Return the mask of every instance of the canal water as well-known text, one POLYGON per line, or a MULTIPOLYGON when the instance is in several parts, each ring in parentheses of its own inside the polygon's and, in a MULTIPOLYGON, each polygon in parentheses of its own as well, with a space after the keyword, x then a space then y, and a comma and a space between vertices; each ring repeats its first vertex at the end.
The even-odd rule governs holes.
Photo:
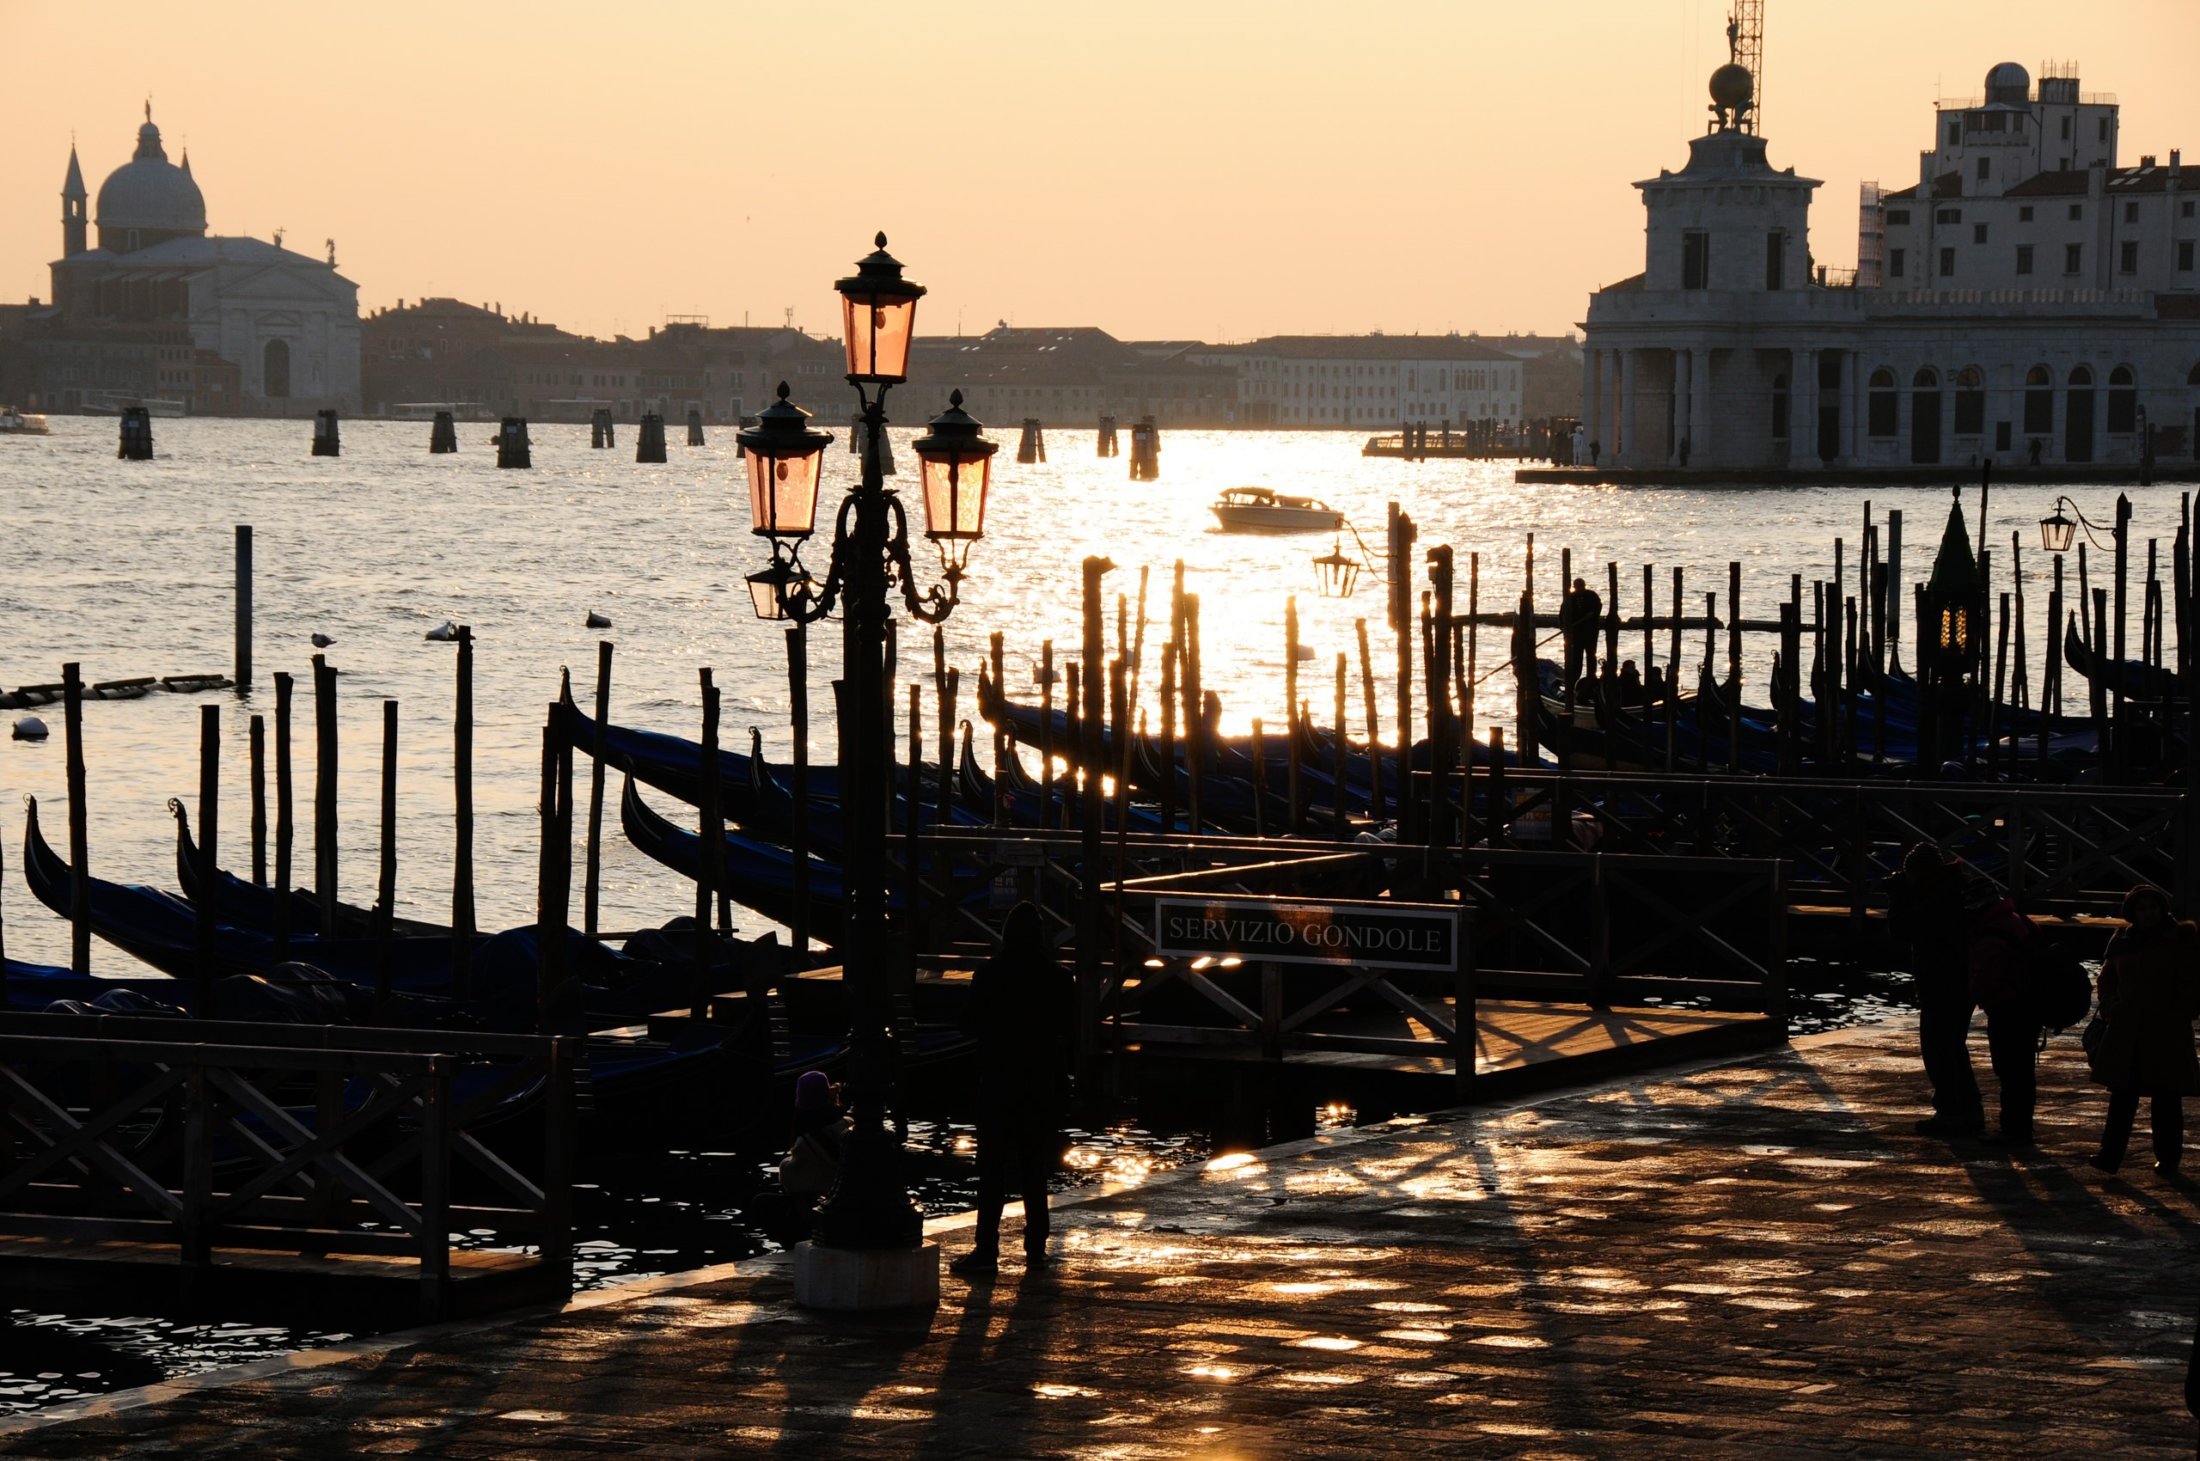
MULTIPOLYGON (((0 438, 0 688, 58 680, 63 661, 80 661, 86 681, 227 671, 232 647, 234 525, 255 527, 258 680, 251 690, 87 704, 91 869, 101 877, 173 885, 171 798, 196 796, 199 704, 223 707, 222 861, 245 867, 247 716, 273 713, 272 672, 299 677, 298 727, 309 728, 312 635, 341 673, 341 893, 360 904, 373 900, 381 701, 400 701, 399 913, 446 921, 451 873, 452 646, 422 636, 449 620, 476 634, 477 898, 485 929, 532 920, 540 726, 564 665, 588 682, 601 638, 615 642, 614 720, 693 736, 699 721, 698 665, 714 668, 731 741, 755 725, 774 754, 788 749, 785 627, 755 620, 741 576, 761 565, 730 431, 642 466, 627 447, 590 451, 585 426, 535 425, 533 470, 497 471, 486 425, 463 425, 458 456, 428 456, 426 424, 346 421, 342 458, 309 457, 310 422, 157 420, 154 462, 116 461, 112 419, 56 417, 49 438, 0 438)), ((1355 620, 1365 617, 1379 666, 1389 659, 1379 570, 1346 602, 1316 596, 1310 561, 1330 540, 1216 533, 1208 507, 1225 487, 1253 484, 1326 499, 1379 550, 1387 501, 1415 515, 1424 544, 1455 547, 1464 608, 1467 554, 1481 554, 1485 608, 1508 607, 1522 586, 1527 533, 1535 534, 1539 605, 1555 605, 1561 547, 1592 580, 1617 559, 1625 612, 1639 612, 1642 562, 1654 564, 1661 613, 1673 566, 1686 569, 1692 612, 1743 562, 1746 614, 1770 613, 1790 574, 1830 577, 1836 537, 1848 539, 1850 579, 1865 509, 1905 511, 1905 576, 1921 576, 1948 511, 1946 488, 1623 489, 1515 486, 1510 463, 1365 460, 1358 436, 1331 433, 1165 432, 1159 482, 1130 482, 1127 457, 1096 459, 1091 432, 1052 432, 1044 465, 1000 459, 986 527, 945 640, 969 717, 988 634, 1005 633, 1010 691, 1029 695, 1043 640, 1075 653, 1079 564, 1090 553, 1114 560, 1107 590, 1135 597, 1147 567, 1149 616, 1164 624, 1172 564, 1202 600, 1204 674, 1233 728, 1283 715, 1284 604, 1297 595, 1319 720, 1334 655, 1355 650, 1355 620)), ((581 1282, 589 1287, 738 1258, 780 1241, 761 1189, 773 1154, 693 1150, 598 1173, 580 1195, 581 1282)), ((298 1330, 7 1310, 0 1331, 0 1414, 269 1355, 334 1337, 298 1330)), ((21 797, 38 796, 57 832, 65 793, 59 707, 48 742, 0 740, 0 845, 7 849, 5 949, 14 958, 66 963, 67 927, 31 902, 20 881, 21 797)), ((603 857, 604 927, 653 927, 691 905, 692 891, 617 836, 614 808, 603 857)), ((1076 1133, 1064 1185, 1143 1174, 1204 1159, 1202 1138, 1122 1126, 1076 1133)), ((1797 970, 1799 1030, 1852 1022, 1903 1002, 1899 978, 1797 970)), ((911 1131, 928 1213, 969 1206, 968 1128, 919 1121, 911 1131)), ((2019 534, 2040 623, 2045 569, 2035 526, 2056 495, 2048 489, 1995 490, 1990 538, 2000 553, 2019 534)), ((2135 489, 2135 542, 2162 537, 2164 573, 2180 503, 2177 488, 2135 489)), ((812 644, 813 704, 826 704, 838 647, 827 630, 812 644)), ((828 462, 827 500, 853 481, 856 460, 837 444, 828 462)), ((1492 680, 1482 691, 1481 724, 1504 714, 1511 690, 1492 680)), ((912 420, 941 404, 910 387, 893 402, 912 420)), ((126 973, 127 958, 95 943, 95 972, 126 973)), ((929 677, 930 644, 910 642, 902 664, 929 677)), ((297 739, 298 786, 311 786, 313 743, 297 739)), ((814 755, 831 757, 832 725, 812 726, 814 755)), ((914 549, 921 584, 938 570, 921 538, 914 549)), ((910 466, 909 429, 895 429, 896 456, 910 466)))

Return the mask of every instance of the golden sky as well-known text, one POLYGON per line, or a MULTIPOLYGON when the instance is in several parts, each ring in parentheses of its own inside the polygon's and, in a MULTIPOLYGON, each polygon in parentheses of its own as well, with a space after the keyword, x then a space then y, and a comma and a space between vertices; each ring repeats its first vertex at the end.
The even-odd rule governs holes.
MULTIPOLYGON (((13 60, 0 111, 11 152, 0 213, 0 298, 44 297, 60 242, 58 193, 73 132, 91 190, 128 158, 147 94, 173 160, 187 142, 215 232, 270 234, 316 256, 329 236, 366 309, 434 293, 494 303, 594 334, 640 333, 672 312, 837 331, 829 286, 884 227, 913 276, 931 286, 920 331, 1090 322, 1126 337, 1243 338, 1271 332, 1556 331, 1579 321, 1588 291, 1641 269, 1639 179, 1680 164, 1706 117, 1704 79, 1724 55, 1725 0, 1371 0, 1358 4, 1288 0, 965 0, 958 4, 559 3, 106 3, 94 8, 9 0, 0 5, 13 60)), ((1975 96, 1993 62, 2080 61, 2085 88, 2123 99, 2123 160, 2200 144, 2200 0, 1766 0, 1765 130, 1774 163, 1824 180, 1812 221, 1818 261, 1853 263, 1857 182, 1913 183, 1936 96, 1975 96)))

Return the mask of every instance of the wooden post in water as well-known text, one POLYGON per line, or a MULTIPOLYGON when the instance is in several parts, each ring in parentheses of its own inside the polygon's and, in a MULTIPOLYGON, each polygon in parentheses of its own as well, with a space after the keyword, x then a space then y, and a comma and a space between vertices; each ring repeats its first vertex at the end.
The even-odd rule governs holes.
POLYGON ((1333 780, 1331 829, 1334 836, 1341 839, 1348 829, 1346 799, 1348 764, 1348 748, 1347 711, 1349 670, 1347 655, 1341 652, 1334 657, 1334 698, 1332 750, 1332 776, 1333 780))
POLYGON ((1383 792, 1383 758, 1380 736, 1379 700, 1373 675, 1369 633, 1366 620, 1362 617, 1355 620, 1355 626, 1366 730, 1370 783, 1368 804, 1371 821, 1379 825, 1385 818, 1385 800, 1383 792))
POLYGON ((692 448, 706 445, 703 417, 700 408, 690 406, 686 414, 686 444, 692 448))
POLYGON ((1108 557, 1088 555, 1082 562, 1084 708, 1080 752, 1084 770, 1080 849, 1076 984, 1078 1044, 1077 1061, 1081 1089, 1088 1089, 1091 1061, 1097 1050, 1095 1041, 1102 969, 1100 934, 1105 906, 1103 895, 1103 768, 1106 763, 1101 734, 1106 705, 1106 654, 1102 580, 1116 566, 1108 557))
POLYGON ((1033 825, 1042 830, 1055 825, 1054 795, 1055 775, 1053 767, 1055 662, 1053 640, 1042 640, 1040 743, 1041 756, 1040 803, 1033 825))
POLYGON ((250 788, 250 832, 253 882, 255 886, 265 886, 267 882, 267 828, 265 723, 263 715, 255 714, 249 717, 248 726, 250 788))
POLYGON ((1393 501, 1390 505, 1388 574, 1391 593, 1390 620, 1395 639, 1396 665, 1394 708, 1397 745, 1396 809, 1399 841, 1409 840, 1412 831, 1413 811, 1411 755, 1414 738, 1413 696, 1415 620, 1412 593, 1413 585, 1412 554, 1416 533, 1411 519, 1393 501))
POLYGON ((1303 816, 1300 733, 1298 718, 1298 667, 1300 648, 1300 625, 1295 595, 1288 595, 1285 607, 1286 662, 1285 666, 1286 798, 1285 835, 1295 836, 1301 831, 1303 816))
POLYGON ((457 626, 453 732, 454 846, 452 895, 453 955, 453 995, 462 998, 467 994, 475 926, 475 906, 473 872, 474 835, 472 778, 473 766, 473 636, 469 625, 457 626))
POLYGON ((1903 601, 1901 557, 1903 512, 1899 509, 1890 509, 1886 517, 1886 572, 1887 586, 1885 597, 1887 668, 1893 672, 1900 672, 1900 612, 1903 601))
POLYGON ((642 414, 637 435, 636 463, 661 464, 667 460, 664 420, 661 414, 652 412, 642 414))
POLYGON ((1164 833, 1174 833, 1176 807, 1177 736, 1178 691, 1176 678, 1179 654, 1178 643, 1172 628, 1172 635, 1163 647, 1159 692, 1160 708, 1160 761, 1159 816, 1164 833))
MULTIPOLYGON (((807 961, 811 922, 809 867, 810 818, 806 627, 797 623, 785 631, 788 664, 793 765, 791 775, 794 806, 791 849, 793 862, 793 918, 791 929, 793 951, 800 966, 807 961)), ((1000 635, 994 635, 998 675, 1000 635)))
POLYGON ((450 411, 436 411, 432 422, 429 449, 430 454, 455 454, 458 449, 454 413, 450 411))
POLYGON ((310 454, 315 457, 339 457, 341 452, 340 432, 337 409, 323 408, 316 411, 314 428, 311 440, 310 454))
POLYGON ((2004 590, 1999 597, 1999 609, 1993 677, 1993 692, 1988 704, 1985 725, 1987 744, 1986 759, 1990 778, 1999 770, 2002 762, 1998 721, 2005 693, 2010 639, 2010 594, 2004 590))
POLYGON ((1741 717, 1742 683, 1741 654, 1742 640, 1741 617, 1741 563, 1730 560, 1728 599, 1728 669, 1726 695, 1729 724, 1729 773, 1738 773, 1741 765, 1741 717))
POLYGON ((1479 585, 1479 554, 1478 550, 1469 554, 1469 610, 1465 627, 1464 656, 1459 712, 1462 721, 1460 743, 1463 771, 1461 802, 1461 846, 1466 846, 1470 840, 1467 831, 1472 822, 1473 783, 1476 739, 1475 732, 1476 713, 1475 702, 1478 687, 1479 585))
POLYGON ((531 445, 526 418, 507 417, 502 420, 497 438, 497 467, 509 469, 531 469, 531 445))
MULTIPOLYGON (((993 781, 992 821, 997 827, 1006 823, 1005 799, 1007 794, 1004 780, 1008 750, 1007 738, 997 721, 992 728, 993 756, 991 770, 993 781)), ((1005 640, 1002 631, 993 631, 989 637, 991 677, 995 691, 1005 702, 1008 692, 1005 682, 1005 640)))
POLYGON ((1268 836, 1267 813, 1268 794, 1266 777, 1264 724, 1261 717, 1254 717, 1251 722, 1250 743, 1252 769, 1251 786, 1254 815, 1254 834, 1258 839, 1268 836))
POLYGON ((719 894, 726 889, 725 836, 720 769, 720 700, 710 667, 699 668, 699 685, 702 707, 700 832, 702 837, 703 877, 698 880, 695 909, 695 961, 692 1017, 699 1021, 707 1017, 714 955, 714 915, 719 894))
POLYGON ((215 935, 220 899, 217 886, 218 852, 220 713, 218 704, 204 704, 200 708, 199 818, 196 872, 202 895, 195 900, 194 1013, 200 1020, 213 1017, 213 989, 217 973, 215 935))
POLYGON ((278 960, 287 956, 293 898, 291 894, 295 829, 292 739, 293 678, 288 672, 278 672, 273 676, 276 693, 276 740, 275 763, 276 796, 273 946, 278 960))
MULTIPOLYGON (((609 711, 614 644, 609 640, 599 641, 594 703, 594 728, 591 750, 590 796, 586 836, 584 879, 584 933, 593 938, 599 929, 601 838, 606 776, 607 726, 609 711)), ((716 767, 704 766, 705 777, 715 777, 716 767)))
POLYGON ((1183 701, 1183 718, 1188 770, 1187 811, 1190 831, 1195 835, 1203 831, 1202 796, 1207 748, 1207 730, 1201 681, 1200 600, 1197 594, 1185 594, 1185 632, 1182 673, 1179 688, 1183 701))
POLYGON ((538 855, 537 942, 537 1034, 554 1033, 553 1001, 559 964, 554 952, 563 949, 562 920, 555 912, 556 896, 552 849, 557 832, 557 731, 552 719, 546 719, 542 732, 539 790, 540 843, 538 855))
POLYGON ((1432 659, 1429 676, 1432 753, 1428 820, 1423 827, 1425 845, 1432 849, 1448 847, 1451 837, 1449 822, 1449 777, 1460 753, 1456 738, 1457 724, 1450 701, 1452 624, 1454 617, 1454 573, 1452 548, 1446 543, 1428 549, 1426 561, 1433 592, 1431 615, 1435 631, 1431 637, 1432 659))
POLYGON ((397 863, 396 828, 399 702, 390 698, 383 701, 383 731, 380 788, 380 833, 377 901, 374 910, 376 1002, 378 1011, 386 1008, 392 995, 394 914, 397 863))
MULTIPOLYGON (((1684 569, 1676 565, 1671 571, 1671 611, 1669 629, 1665 769, 1669 774, 1677 769, 1677 734, 1680 694, 1679 674, 1682 654, 1682 630, 1684 599, 1684 569)), ((1700 706, 1697 721, 1700 748, 1702 738, 1702 714, 1700 706)))
POLYGON ((247 524, 237 524, 234 530, 235 581, 233 678, 240 694, 249 696, 253 675, 253 528, 247 524))
POLYGON ((314 864, 320 935, 334 936, 338 881, 337 814, 338 735, 335 672, 326 662, 325 656, 316 653, 311 659, 315 684, 316 755, 314 864))

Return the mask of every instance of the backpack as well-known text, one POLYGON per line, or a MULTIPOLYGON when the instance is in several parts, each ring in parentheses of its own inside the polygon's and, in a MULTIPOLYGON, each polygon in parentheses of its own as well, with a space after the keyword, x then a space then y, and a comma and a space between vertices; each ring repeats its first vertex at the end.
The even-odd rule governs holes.
POLYGON ((2083 1022, 2092 1004, 2092 984, 2087 972, 2075 955, 2052 938, 2036 934, 2022 942, 2015 952, 2015 976, 2022 994, 2045 1031, 2060 1031, 2083 1022))

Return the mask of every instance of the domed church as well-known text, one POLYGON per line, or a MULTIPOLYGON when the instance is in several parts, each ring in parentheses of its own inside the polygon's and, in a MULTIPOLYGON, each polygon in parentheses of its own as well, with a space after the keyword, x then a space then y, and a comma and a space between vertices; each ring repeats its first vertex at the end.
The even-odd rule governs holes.
POLYGON ((63 190, 63 256, 51 264, 54 299, 39 371, 42 403, 56 409, 112 407, 128 396, 176 401, 195 414, 305 415, 320 407, 358 410, 360 341, 356 285, 336 272, 333 240, 323 261, 256 238, 209 235, 206 203, 187 155, 171 163, 148 104, 134 154, 99 185, 94 213, 73 144, 63 190))

